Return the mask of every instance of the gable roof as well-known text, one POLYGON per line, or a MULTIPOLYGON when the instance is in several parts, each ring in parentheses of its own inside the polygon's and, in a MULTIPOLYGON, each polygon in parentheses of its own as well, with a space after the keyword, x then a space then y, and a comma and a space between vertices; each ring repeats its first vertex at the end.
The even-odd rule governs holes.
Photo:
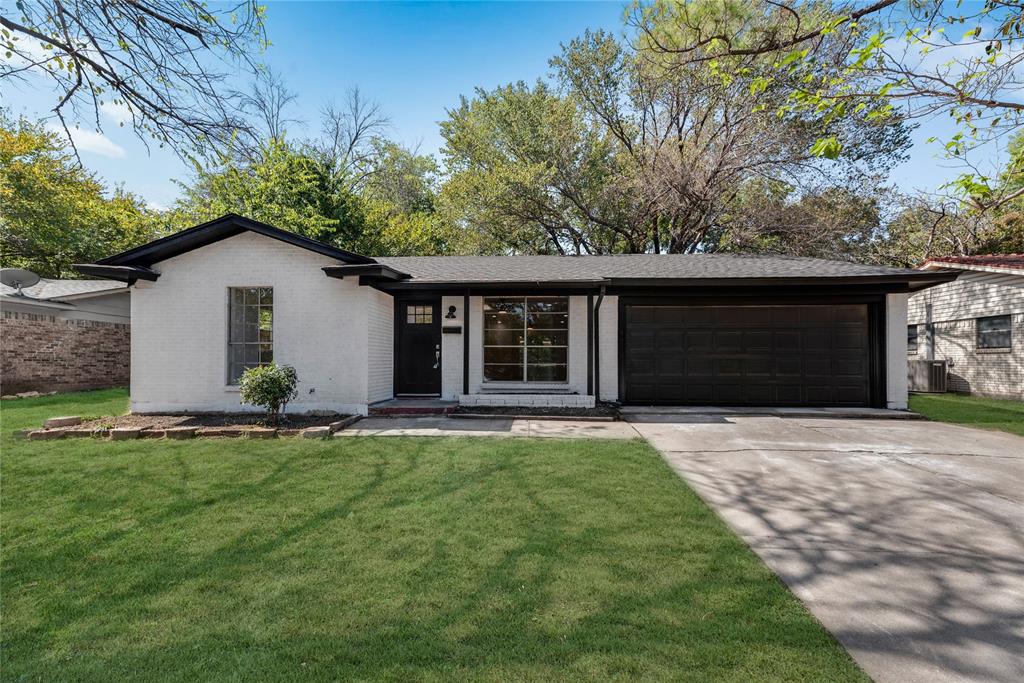
POLYGON ((247 231, 256 233, 348 263, 375 263, 373 259, 356 253, 343 250, 322 242, 232 213, 228 213, 216 219, 97 261, 95 265, 110 266, 127 266, 148 268, 156 263, 247 231))
POLYGON ((990 254, 984 255, 937 257, 926 260, 919 268, 923 270, 932 270, 940 268, 951 268, 969 270, 977 270, 999 272, 1005 272, 1024 275, 1024 254, 990 254))
MULTIPOLYGON (((85 296, 122 291, 127 291, 126 283, 109 280, 74 280, 48 279, 44 278, 31 287, 26 287, 21 290, 25 298, 37 300, 61 300, 69 298, 81 298, 85 296)), ((17 296, 17 289, 0 284, 0 294, 7 296, 17 296)))
POLYGON ((413 284, 462 284, 506 282, 594 282, 605 281, 618 284, 639 284, 642 280, 656 285, 677 282, 688 284, 747 280, 791 280, 799 282, 817 280, 901 281, 905 282, 955 279, 955 274, 943 275, 906 269, 793 256, 737 254, 628 254, 600 256, 469 256, 425 257, 377 257, 377 261, 409 275, 413 284))

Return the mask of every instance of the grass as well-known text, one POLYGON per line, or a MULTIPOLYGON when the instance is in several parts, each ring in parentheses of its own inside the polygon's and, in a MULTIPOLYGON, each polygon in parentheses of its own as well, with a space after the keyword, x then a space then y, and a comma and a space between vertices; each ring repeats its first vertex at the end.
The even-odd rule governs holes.
POLYGON ((954 394, 915 394, 910 396, 909 405, 910 409, 923 415, 932 420, 1001 431, 1024 436, 1024 402, 994 399, 954 394))
POLYGON ((58 414, 97 415, 125 410, 124 392, 91 392, 2 404, 2 669, 7 680, 482 680, 679 679, 717 681, 780 680, 867 680, 844 652, 776 578, 664 464, 645 442, 484 439, 204 440, 188 442, 13 441, 10 432, 58 414))

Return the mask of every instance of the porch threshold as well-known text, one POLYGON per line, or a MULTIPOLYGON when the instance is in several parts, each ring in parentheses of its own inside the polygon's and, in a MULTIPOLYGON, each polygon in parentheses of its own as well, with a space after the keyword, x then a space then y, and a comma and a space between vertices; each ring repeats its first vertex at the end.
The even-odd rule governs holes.
POLYGON ((423 415, 446 415, 454 410, 459 404, 455 401, 448 401, 435 398, 395 398, 371 404, 367 409, 370 416, 400 416, 423 415))

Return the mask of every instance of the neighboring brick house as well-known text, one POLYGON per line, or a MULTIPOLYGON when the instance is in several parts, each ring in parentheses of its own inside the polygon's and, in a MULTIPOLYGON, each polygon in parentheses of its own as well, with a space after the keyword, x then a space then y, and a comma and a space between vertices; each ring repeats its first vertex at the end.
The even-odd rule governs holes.
POLYGON ((7 395, 29 391, 66 391, 124 386, 130 383, 130 291, 124 283, 108 280, 43 280, 19 293, 13 288, 0 284, 0 393, 7 395))
POLYGON ((130 284, 132 337, 131 406, 134 412, 239 410, 238 378, 248 368, 274 361, 295 366, 299 380, 298 397, 287 405, 294 412, 324 410, 366 414, 374 404, 404 397, 433 397, 461 404, 590 407, 600 400, 637 405, 862 406, 907 408, 906 305, 910 293, 957 278, 958 272, 928 272, 786 256, 702 254, 689 255, 368 257, 232 214, 78 268, 84 275, 116 279, 130 284))
POLYGON ((934 258, 919 266, 922 271, 934 271, 954 269, 961 272, 959 279, 923 291, 910 298, 908 312, 908 358, 915 359, 948 361, 948 390, 992 397, 1024 400, 1024 255, 979 255, 975 256, 934 258))

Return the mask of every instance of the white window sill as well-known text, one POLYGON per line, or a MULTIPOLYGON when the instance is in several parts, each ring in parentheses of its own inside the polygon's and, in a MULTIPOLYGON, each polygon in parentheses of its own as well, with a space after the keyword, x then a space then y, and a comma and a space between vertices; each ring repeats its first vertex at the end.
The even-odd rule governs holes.
POLYGON ((982 349, 980 348, 975 350, 975 353, 980 354, 1007 354, 1012 353, 1012 348, 1008 347, 1004 348, 988 348, 982 349))

